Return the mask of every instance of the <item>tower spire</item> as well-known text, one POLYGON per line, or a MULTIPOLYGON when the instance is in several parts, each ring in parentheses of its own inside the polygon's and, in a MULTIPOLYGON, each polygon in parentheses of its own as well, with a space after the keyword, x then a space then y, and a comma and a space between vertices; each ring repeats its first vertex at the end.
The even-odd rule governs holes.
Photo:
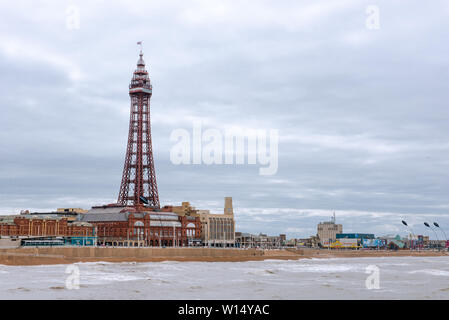
POLYGON ((150 110, 150 99, 152 95, 152 86, 143 58, 142 47, 137 64, 137 68, 134 72, 129 88, 129 93, 131 101, 129 131, 128 142, 122 179, 118 200, 118 203, 124 205, 143 206, 144 203, 156 208, 160 207, 153 157, 151 133, 150 110))

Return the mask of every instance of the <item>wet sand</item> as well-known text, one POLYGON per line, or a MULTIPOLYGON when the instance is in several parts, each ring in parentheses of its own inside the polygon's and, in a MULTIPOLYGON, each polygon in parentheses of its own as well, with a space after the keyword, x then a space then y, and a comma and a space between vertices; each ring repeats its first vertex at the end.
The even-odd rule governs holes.
POLYGON ((156 262, 169 261, 210 262, 234 262, 259 261, 271 259, 280 260, 291 260, 317 258, 341 258, 414 256, 415 257, 449 256, 449 251, 420 251, 400 250, 396 251, 370 250, 333 250, 301 249, 270 250, 240 249, 183 248, 20 248, 16 249, 0 249, 0 265, 39 265, 70 264, 80 262, 156 262))

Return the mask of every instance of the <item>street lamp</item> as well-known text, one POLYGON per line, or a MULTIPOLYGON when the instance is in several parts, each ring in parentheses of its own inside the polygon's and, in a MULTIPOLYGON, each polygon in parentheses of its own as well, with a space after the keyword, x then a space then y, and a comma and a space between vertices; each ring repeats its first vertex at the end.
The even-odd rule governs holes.
POLYGON ((439 228, 439 230, 443 233, 446 240, 447 241, 448 239, 444 231, 439 225, 438 223, 434 222, 433 221, 434 226, 438 228, 439 228))
POLYGON ((448 240, 448 239, 444 231, 439 225, 438 223, 434 222, 433 224, 442 232, 446 241, 446 248, 447 246, 449 251, 448 240))
MULTIPOLYGON (((416 238, 413 231, 411 227, 409 226, 408 225, 406 221, 402 220, 402 224, 403 224, 410 229, 411 233, 413 237, 414 240, 416 238)), ((410 250, 412 250, 412 243, 413 243, 411 239, 410 241, 410 250)))
POLYGON ((439 250, 439 241, 436 231, 426 222, 424 222, 424 225, 432 230, 435 234, 437 241, 437 247, 439 250))

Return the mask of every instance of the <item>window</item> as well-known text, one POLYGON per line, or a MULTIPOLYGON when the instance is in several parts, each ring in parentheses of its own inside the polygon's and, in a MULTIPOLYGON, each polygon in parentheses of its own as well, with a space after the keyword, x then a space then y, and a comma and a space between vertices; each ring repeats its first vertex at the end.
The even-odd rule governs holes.
POLYGON ((142 236, 144 233, 144 223, 140 221, 136 221, 134 224, 134 235, 137 235, 142 236))

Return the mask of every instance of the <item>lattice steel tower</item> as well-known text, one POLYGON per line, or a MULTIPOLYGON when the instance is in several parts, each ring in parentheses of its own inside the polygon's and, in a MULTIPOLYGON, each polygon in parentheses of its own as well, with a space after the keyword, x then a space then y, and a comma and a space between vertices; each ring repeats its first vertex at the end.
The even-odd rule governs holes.
POLYGON ((129 132, 127 148, 123 173, 119 196, 118 203, 124 205, 128 205, 139 206, 144 204, 142 197, 148 199, 148 205, 156 208, 160 207, 153 157, 152 146, 150 118, 150 99, 152 95, 152 87, 148 73, 145 68, 145 63, 143 59, 143 54, 141 49, 139 59, 137 63, 137 68, 134 72, 129 89, 129 93, 131 101, 129 132))

